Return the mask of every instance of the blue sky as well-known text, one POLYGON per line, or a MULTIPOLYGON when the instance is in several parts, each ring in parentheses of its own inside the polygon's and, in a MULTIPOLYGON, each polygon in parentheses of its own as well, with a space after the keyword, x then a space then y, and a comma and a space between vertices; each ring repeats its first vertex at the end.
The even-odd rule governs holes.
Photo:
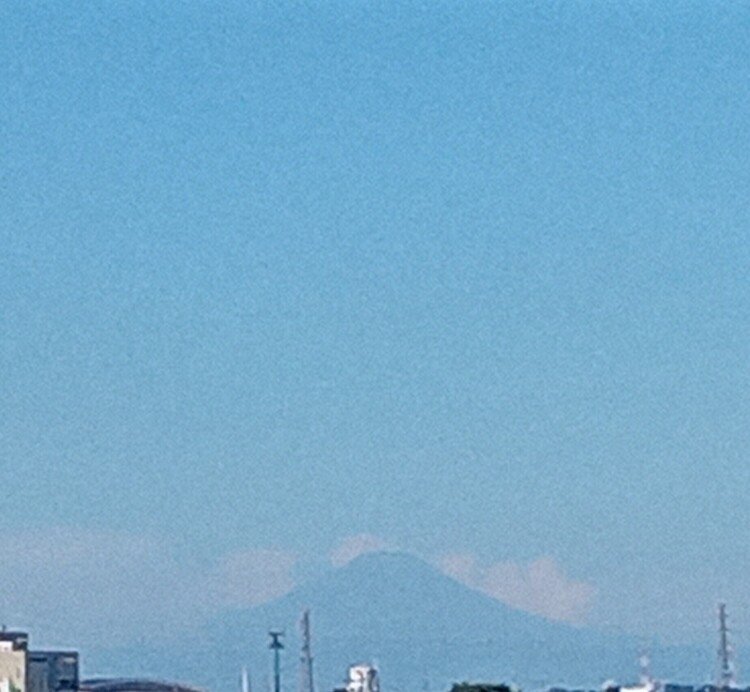
MULTIPOLYGON (((0 7, 1 156, 0 275, 1 364, 0 435, 4 530, 16 552, 27 542, 71 541, 90 557, 106 545, 145 554, 169 552, 175 570, 198 570, 277 556, 304 574, 352 535, 419 554, 440 564, 444 556, 468 556, 486 577, 496 565, 528 570, 540 560, 595 593, 582 619, 593 625, 689 640, 711 635, 716 597, 728 598, 738 630, 750 634, 748 520, 750 246, 747 239, 750 126, 750 8, 733 3, 182 3, 12 3, 0 7)), ((28 593, 26 611, 6 603, 4 618, 43 622, 28 593)), ((52 598, 55 578, 42 579, 52 598)), ((79 626, 82 639, 97 622, 79 626)))

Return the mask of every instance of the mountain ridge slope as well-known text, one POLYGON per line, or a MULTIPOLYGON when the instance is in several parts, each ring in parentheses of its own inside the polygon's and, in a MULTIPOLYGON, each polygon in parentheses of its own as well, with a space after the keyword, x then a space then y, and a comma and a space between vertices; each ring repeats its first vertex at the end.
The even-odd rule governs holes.
MULTIPOLYGON (((360 556, 343 567, 331 570, 265 605, 224 611, 183 641, 158 647, 132 647, 116 652, 99 651, 92 661, 103 672, 140 673, 146 665, 148 673, 164 678, 189 680, 216 692, 233 692, 239 688, 239 670, 246 664, 252 672, 256 692, 269 691, 270 656, 267 632, 271 627, 287 630, 282 661, 283 692, 297 690, 300 639, 296 626, 303 608, 311 609, 317 692, 326 692, 341 685, 348 665, 367 660, 379 665, 384 692, 405 692, 409 690, 448 690, 453 682, 465 680, 513 682, 530 691, 557 685, 595 689, 605 680, 632 681, 637 673, 636 658, 642 642, 632 637, 603 633, 594 629, 555 622, 510 607, 460 583, 413 555, 383 552, 360 556)), ((665 679, 702 682, 706 652, 682 647, 651 649, 656 674, 665 679)))

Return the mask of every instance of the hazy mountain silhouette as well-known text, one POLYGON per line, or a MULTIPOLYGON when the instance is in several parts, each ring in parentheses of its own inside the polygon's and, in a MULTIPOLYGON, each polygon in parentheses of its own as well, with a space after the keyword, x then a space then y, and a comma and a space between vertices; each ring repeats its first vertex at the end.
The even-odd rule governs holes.
MULTIPOLYGON (((547 620, 508 607, 462 585, 417 558, 405 554, 379 553, 362 556, 344 567, 273 602, 246 612, 237 612, 224 619, 222 640, 233 640, 259 626, 263 633, 268 626, 292 626, 303 607, 311 608, 317 669, 322 683, 329 687, 342 676, 348 664, 359 660, 378 660, 385 685, 405 689, 422 689, 426 683, 443 689, 452 681, 463 679, 512 680, 541 686, 552 682, 590 683, 634 669, 635 645, 547 620)), ((297 636, 288 638, 292 646, 297 645, 297 636)))
MULTIPOLYGON (((183 650, 132 652, 156 674, 190 680, 219 692, 238 689, 240 666, 250 665, 254 692, 267 692, 270 667, 267 632, 270 627, 286 629, 282 671, 284 692, 297 690, 299 650, 298 619, 303 608, 311 609, 316 680, 319 692, 327 692, 340 683, 349 664, 361 661, 376 661, 380 668, 384 690, 447 690, 454 680, 512 681, 534 690, 556 684, 597 688, 605 679, 635 680, 638 643, 632 638, 614 636, 550 621, 509 607, 462 585, 417 558, 401 553, 376 553, 362 556, 281 598, 258 607, 225 613, 200 632, 183 650)), ((703 682, 701 652, 676 649, 659 652, 662 676, 694 682, 703 682)))

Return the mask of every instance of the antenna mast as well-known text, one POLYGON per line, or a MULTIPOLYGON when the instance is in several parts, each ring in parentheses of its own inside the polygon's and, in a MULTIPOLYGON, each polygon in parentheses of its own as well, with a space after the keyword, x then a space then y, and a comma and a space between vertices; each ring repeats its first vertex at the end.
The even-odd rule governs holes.
POLYGON ((269 645, 269 649, 273 650, 274 654, 274 692, 280 692, 281 687, 280 682, 280 651, 284 649, 284 646, 280 638, 284 636, 284 631, 276 631, 272 630, 268 633, 271 638, 271 642, 269 645))
POLYGON ((719 623, 718 678, 716 688, 722 692, 726 692, 736 684, 732 662, 731 648, 728 639, 728 633, 726 609, 726 604, 720 602, 719 607, 719 623))
POLYGON ((315 692, 313 674, 313 659, 311 645, 310 612, 309 609, 304 609, 299 625, 302 637, 302 644, 300 662, 300 671, 299 692, 315 692))
POLYGON ((642 686, 651 687, 653 683, 650 667, 651 662, 648 650, 644 648, 641 653, 638 660, 640 672, 640 682, 642 686))

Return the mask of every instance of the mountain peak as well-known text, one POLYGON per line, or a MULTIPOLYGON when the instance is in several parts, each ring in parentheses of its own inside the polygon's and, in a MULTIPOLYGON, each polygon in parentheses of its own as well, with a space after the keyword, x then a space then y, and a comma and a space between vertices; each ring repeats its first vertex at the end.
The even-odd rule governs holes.
POLYGON ((629 668, 633 647, 613 644, 594 632, 581 630, 513 609, 450 578, 434 566, 416 556, 404 552, 386 551, 365 554, 274 601, 250 610, 228 614, 223 620, 223 642, 255 640, 264 651, 269 627, 285 627, 291 634, 287 645, 295 647, 294 626, 303 608, 310 608, 317 667, 328 688, 334 686, 349 664, 358 661, 379 661, 384 680, 404 689, 418 687, 427 679, 447 689, 453 681, 472 677, 492 680, 524 682, 529 674, 549 682, 594 682, 602 675, 616 675, 621 669, 621 653, 629 668))
POLYGON ((413 574, 418 573, 436 575, 437 571, 431 565, 420 558, 406 552, 398 551, 383 550, 383 551, 370 552, 360 555, 338 569, 347 572, 351 575, 361 572, 369 572, 374 571, 382 575, 401 572, 413 574))
POLYGON ((361 554, 350 561, 342 567, 349 567, 356 564, 369 563, 377 563, 384 564, 389 563, 396 564, 394 563, 427 566, 426 562, 410 553, 394 550, 380 550, 378 551, 372 551, 361 554))
MULTIPOLYGON (((632 670, 632 656, 637 644, 627 638, 616 638, 554 622, 513 609, 450 578, 424 560, 404 552, 384 551, 364 554, 275 600, 257 607, 225 613, 202 643, 211 642, 212 669, 224 689, 231 689, 233 673, 246 664, 256 671, 267 667, 267 630, 278 627, 287 630, 286 647, 293 650, 301 645, 295 626, 303 609, 311 610, 313 642, 319 689, 336 688, 349 665, 359 661, 377 662, 389 689, 416 689, 427 680, 432 688, 447 689, 457 680, 476 679, 518 683, 536 689, 556 684, 595 685, 608 678, 627 678, 632 670)), ((204 662, 207 658, 204 652, 189 659, 204 662)))

